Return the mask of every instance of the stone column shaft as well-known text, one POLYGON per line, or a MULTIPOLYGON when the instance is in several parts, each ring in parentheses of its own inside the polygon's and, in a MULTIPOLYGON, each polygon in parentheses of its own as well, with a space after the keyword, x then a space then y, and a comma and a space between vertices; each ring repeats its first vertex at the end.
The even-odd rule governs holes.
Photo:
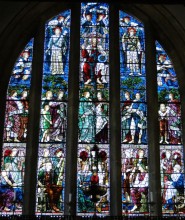
POLYGON ((32 71, 31 85, 29 99, 29 111, 28 126, 27 143, 26 154, 25 169, 24 186, 23 209, 23 215, 35 215, 35 208, 36 204, 35 199, 36 195, 37 175, 37 167, 38 153, 39 137, 40 115, 40 107, 41 93, 42 83, 43 63, 44 41, 44 23, 40 22, 40 28, 38 28, 34 38, 33 56, 32 71))
POLYGON ((65 215, 76 215, 76 202, 78 199, 76 198, 77 188, 77 156, 78 134, 78 116, 79 94, 79 77, 80 55, 80 3, 73 3, 71 10, 71 20, 70 43, 70 47, 69 70, 69 83, 68 91, 69 96, 68 99, 68 111, 67 122, 68 120, 67 128, 67 132, 66 159, 65 182, 65 215), (69 205, 69 196, 71 194, 71 202, 69 205))
POLYGON ((146 48, 146 78, 147 110, 148 143, 149 155, 148 165, 149 167, 149 199, 153 196, 153 202, 150 206, 151 215, 160 216, 162 213, 161 189, 160 174, 160 160, 159 137, 159 133, 158 110, 158 102, 157 81, 156 58, 156 54, 154 34, 153 33, 149 23, 148 22, 145 26, 146 48))
POLYGON ((110 216, 121 216, 122 212, 121 197, 121 126, 120 122, 121 118, 120 113, 120 64, 119 49, 120 51, 119 44, 119 11, 114 4, 110 4, 109 18, 110 26, 109 34, 110 40, 109 54, 110 58, 109 57, 110 67, 110 216))

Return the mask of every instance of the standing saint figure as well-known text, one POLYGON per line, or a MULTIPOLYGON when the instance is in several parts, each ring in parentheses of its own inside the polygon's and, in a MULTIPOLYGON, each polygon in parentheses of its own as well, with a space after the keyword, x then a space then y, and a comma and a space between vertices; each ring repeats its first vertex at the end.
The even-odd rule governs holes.
POLYGON ((108 141, 108 104, 107 104, 105 99, 104 99, 101 91, 98 91, 97 94, 97 102, 95 103, 96 119, 96 130, 95 141, 99 143, 107 143, 108 141))
POLYGON ((63 55, 65 55, 67 47, 65 38, 67 33, 65 30, 62 34, 62 28, 58 27, 55 27, 54 29, 54 33, 51 37, 48 44, 48 48, 47 48, 46 52, 50 54, 51 56, 50 63, 51 61, 50 69, 52 74, 64 74, 63 57, 63 55))
POLYGON ((170 144, 180 144, 181 142, 181 112, 179 102, 178 100, 174 98, 174 94, 170 92, 169 97, 168 105, 169 109, 169 117, 168 121, 169 135, 169 140, 170 144))
POLYGON ((86 142, 88 143, 94 141, 95 135, 95 128, 94 130, 95 119, 94 114, 95 110, 94 105, 90 97, 90 93, 89 91, 85 91, 82 98, 80 99, 79 114, 79 125, 80 131, 79 138, 79 142, 86 142))
POLYGON ((130 176, 131 180, 132 178, 131 184, 132 188, 131 189, 131 195, 132 201, 134 205, 132 209, 131 208, 131 212, 136 211, 138 208, 140 212, 146 212, 148 208, 146 203, 148 195, 148 185, 149 181, 148 168, 148 164, 147 157, 144 156, 145 152, 144 149, 139 148, 137 153, 136 158, 134 162, 134 167, 130 176))
POLYGON ((160 144, 165 143, 165 144, 169 144, 168 138, 169 132, 168 126, 169 112, 169 107, 162 103, 160 104, 160 108, 158 112, 159 116, 160 133, 160 144))
POLYGON ((134 27, 129 27, 131 28, 128 28, 127 32, 123 34, 122 39, 122 44, 123 50, 125 53, 125 62, 130 73, 129 75, 133 75, 135 71, 138 75, 141 75, 140 65, 141 57, 141 50, 142 52, 141 44, 139 38, 136 34, 137 31, 136 30, 134 27))
POLYGON ((65 138, 66 134, 67 118, 66 120, 67 110, 67 106, 65 102, 64 101, 64 92, 65 91, 61 90, 57 93, 57 97, 56 101, 51 102, 49 103, 51 115, 52 121, 52 130, 50 135, 53 140, 57 141, 61 141, 65 138))
POLYGON ((129 113, 131 113, 131 122, 130 127, 131 137, 131 141, 128 142, 131 143, 135 143, 135 141, 137 141, 139 145, 145 138, 145 134, 144 132, 146 128, 146 108, 144 103, 142 102, 140 93, 136 93, 135 98, 127 111, 129 113))
POLYGON ((132 178, 131 178, 133 174, 132 175, 134 167, 134 162, 133 149, 128 148, 124 151, 125 155, 125 159, 124 157, 122 164, 122 169, 123 185, 122 184, 123 188, 124 200, 126 202, 130 202, 130 198, 131 194, 130 196, 131 190, 130 192, 131 188, 132 178))
POLYGON ((41 142, 48 142, 50 139, 50 129, 52 124, 51 115, 49 109, 50 111, 50 106, 47 104, 45 104, 42 110, 41 123, 42 127, 41 142))
POLYGON ((122 137, 123 143, 127 143, 127 142, 131 141, 132 137, 131 136, 130 125, 131 127, 131 113, 129 109, 130 109, 132 102, 131 97, 130 99, 130 94, 127 90, 125 93, 125 100, 124 102, 121 110, 122 114, 121 122, 122 130, 122 137))

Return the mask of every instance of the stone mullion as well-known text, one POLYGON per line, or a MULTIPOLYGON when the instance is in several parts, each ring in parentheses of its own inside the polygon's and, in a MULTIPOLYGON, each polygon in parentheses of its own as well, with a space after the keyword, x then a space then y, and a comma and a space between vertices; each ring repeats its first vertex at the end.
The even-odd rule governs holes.
POLYGON ((28 126, 27 143, 26 154, 25 169, 24 186, 23 209, 23 215, 35 215, 36 197, 37 173, 37 163, 38 155, 39 137, 40 115, 41 94, 42 82, 43 63, 44 43, 44 37, 45 27, 44 22, 40 22, 38 26, 37 33, 35 34, 34 41, 33 54, 32 71, 31 86, 29 96, 29 111, 28 126))
POLYGON ((119 11, 115 4, 110 4, 110 9, 109 13, 110 19, 110 27, 109 32, 110 42, 109 51, 110 73, 110 216, 122 216, 121 188, 121 127, 120 118, 121 120, 120 111, 120 68, 119 45, 119 11))
POLYGON ((146 77, 147 111, 147 116, 148 138, 149 160, 148 164, 149 168, 149 195, 150 209, 151 215, 160 216, 162 215, 162 206, 161 195, 160 164, 160 157, 159 134, 158 110, 157 76, 156 63, 156 54, 154 34, 153 34, 151 25, 148 23, 145 24, 146 48, 146 77))
POLYGON ((66 155, 66 159, 65 182, 65 207, 64 212, 65 210, 65 215, 76 215, 76 203, 77 197, 76 199, 77 189, 77 157, 78 135, 78 116, 79 94, 79 77, 80 55, 80 3, 73 3, 73 5, 71 8, 71 20, 70 43, 70 47, 69 70, 69 74, 68 95, 69 93, 68 100, 68 109, 67 124, 66 155), (70 197, 71 203, 69 200, 70 197))

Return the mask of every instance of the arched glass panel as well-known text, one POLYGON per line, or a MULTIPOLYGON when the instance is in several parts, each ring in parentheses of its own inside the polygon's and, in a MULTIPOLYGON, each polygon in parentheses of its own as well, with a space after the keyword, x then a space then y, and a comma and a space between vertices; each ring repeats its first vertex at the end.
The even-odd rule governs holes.
POLYGON ((81 3, 81 30, 80 47, 81 45, 80 57, 81 61, 80 66, 80 77, 79 81, 80 93, 79 111, 78 113, 79 117, 78 162, 78 176, 77 185, 78 189, 77 198, 77 213, 80 215, 92 215, 95 213, 101 215, 105 215, 109 214, 109 132, 108 128, 109 124, 109 8, 107 4, 103 3, 81 3))
POLYGON ((22 214, 22 210, 24 179, 25 161, 26 147, 27 131, 29 108, 29 95, 31 76, 32 62, 33 40, 32 38, 17 59, 12 72, 9 83, 7 92, 6 109, 5 115, 4 134, 4 141, 2 149, 2 161, 0 194, 0 208, 1 212, 10 212, 18 214, 22 214))
POLYGON ((157 71, 158 95, 159 107, 158 114, 159 118, 160 136, 159 142, 160 144, 161 177, 162 199, 162 209, 163 213, 171 213, 175 214, 185 213, 184 208, 184 169, 183 156, 182 135, 181 112, 181 105, 180 100, 179 87, 177 78, 172 62, 163 48, 157 41, 156 44, 156 49, 157 71))
POLYGON ((119 17, 120 33, 120 76, 121 120, 121 139, 122 143, 121 147, 122 153, 122 210, 123 214, 130 214, 141 213, 146 214, 149 212, 148 207, 148 157, 147 134, 147 120, 146 85, 145 60, 145 40, 143 24, 138 21, 138 20, 122 11, 120 11, 119 17))
POLYGON ((38 177, 37 200, 36 213, 50 213, 56 212, 59 214, 63 214, 64 208, 65 172, 65 162, 66 140, 67 114, 68 86, 69 62, 69 46, 70 24, 70 10, 67 10, 54 17, 45 24, 45 29, 44 55, 42 89, 41 108, 39 145, 38 160, 38 177))

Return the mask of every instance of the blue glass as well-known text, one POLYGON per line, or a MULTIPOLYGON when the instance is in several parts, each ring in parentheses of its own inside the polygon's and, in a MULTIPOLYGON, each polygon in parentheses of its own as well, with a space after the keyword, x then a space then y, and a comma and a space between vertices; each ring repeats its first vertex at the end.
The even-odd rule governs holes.
POLYGON ((77 208, 78 215, 94 215, 95 212, 98 215, 109 215, 109 170, 108 168, 109 160, 108 156, 109 152, 109 95, 109 8, 107 3, 81 3, 81 12, 80 45, 81 48, 80 53, 80 70, 79 85, 80 89, 79 116, 78 126, 79 124, 78 148, 79 152, 78 175, 77 186, 78 184, 78 193, 77 197, 78 201, 77 208), (101 158, 99 158, 98 154, 106 154, 106 161, 101 162, 101 158), (89 159, 85 160, 80 155, 83 154, 88 154, 89 159), (83 148, 89 148, 89 150, 83 150, 83 148), (87 164, 84 169, 84 164, 87 164), (96 152, 94 156, 94 151, 96 152))
POLYGON ((148 155, 147 136, 147 114, 146 91, 145 57, 145 44, 144 27, 142 23, 132 16, 122 11, 119 12, 120 54, 120 98, 121 104, 120 108, 121 114, 121 121, 122 161, 122 213, 125 214, 133 215, 137 213, 142 214, 149 214, 148 199, 148 166, 147 159, 148 155))
POLYGON ((69 62, 70 38, 70 29, 71 15, 70 10, 66 10, 48 21, 45 26, 44 58, 43 67, 42 92, 41 99, 40 125, 39 140, 40 142, 39 147, 38 176, 37 199, 36 210, 36 214, 48 213, 52 214, 53 212, 62 215, 64 214, 65 171, 65 161, 66 139, 67 122, 68 92, 69 62))
POLYGON ((120 24, 119 22, 120 28, 120 64, 121 66, 120 71, 121 75, 130 76, 136 76, 145 75, 145 46, 144 31, 143 24, 138 21, 138 20, 122 11, 120 11, 120 20, 119 18, 120 24))
POLYGON ((22 214, 23 198, 24 175, 25 165, 26 146, 27 136, 28 117, 29 111, 29 94, 31 78, 32 68, 33 38, 31 39, 25 47, 17 59, 14 65, 10 79, 7 92, 6 109, 5 115, 4 134, 4 141, 2 149, 2 162, 0 178, 1 178, 0 197, 1 198, 0 207, 1 213, 10 214, 14 213, 17 214, 22 214))
POLYGON ((165 102, 169 100, 168 96, 171 91, 175 96, 174 98, 179 100, 180 97, 179 92, 179 87, 177 77, 172 63, 165 51, 159 43, 159 42, 156 41, 156 53, 157 71, 157 75, 158 93, 158 98, 160 102, 165 102))
POLYGON ((161 173, 161 184, 162 192, 161 190, 162 200, 162 209, 163 215, 170 214, 181 214, 185 213, 184 208, 184 171, 183 156, 182 135, 181 108, 180 96, 179 89, 178 80, 171 60, 163 48, 157 40, 156 42, 156 58, 157 74, 158 96, 159 106, 158 115, 160 134, 159 141, 160 145, 161 173))

